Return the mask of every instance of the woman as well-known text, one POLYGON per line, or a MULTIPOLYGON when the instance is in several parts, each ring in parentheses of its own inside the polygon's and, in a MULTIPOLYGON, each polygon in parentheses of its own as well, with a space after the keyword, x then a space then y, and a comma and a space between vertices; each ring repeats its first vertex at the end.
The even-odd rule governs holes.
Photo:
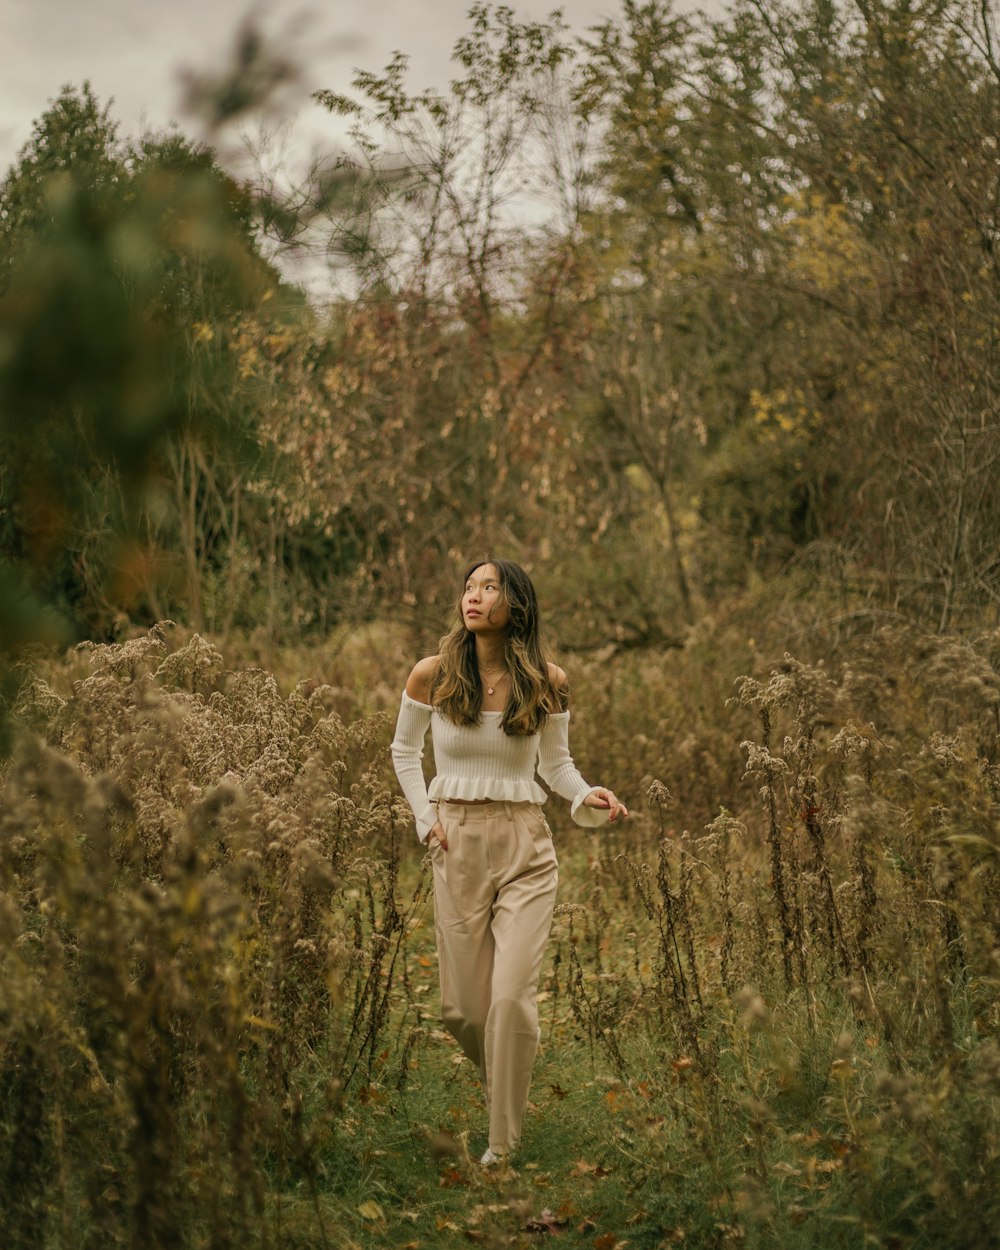
POLYGON ((535 770, 552 789, 570 800, 575 823, 592 828, 628 815, 627 809, 608 788, 588 785, 576 768, 568 750, 568 693, 565 672, 546 657, 535 590, 527 574, 515 563, 491 558, 468 568, 454 628, 442 639, 440 654, 418 661, 406 683, 391 751, 397 776, 415 816, 418 836, 429 844, 434 876, 436 932, 444 1024, 479 1070, 489 1113, 489 1143, 481 1161, 486 1167, 502 1161, 519 1139, 539 1037, 536 990, 544 949, 551 926, 558 875, 551 834, 539 807, 547 796, 535 779, 535 770), (424 737, 430 723, 437 773, 428 791, 421 767, 424 737))

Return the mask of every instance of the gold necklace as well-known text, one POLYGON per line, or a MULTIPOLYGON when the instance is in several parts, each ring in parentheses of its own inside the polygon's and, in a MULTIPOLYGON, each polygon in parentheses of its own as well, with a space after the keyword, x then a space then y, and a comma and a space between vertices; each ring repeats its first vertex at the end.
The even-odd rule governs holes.
POLYGON ((503 669, 501 676, 497 681, 490 683, 490 674, 499 670, 501 666, 484 670, 480 667, 479 671, 481 677, 485 677, 485 681, 488 695, 493 695, 496 688, 507 675, 507 670, 503 669))

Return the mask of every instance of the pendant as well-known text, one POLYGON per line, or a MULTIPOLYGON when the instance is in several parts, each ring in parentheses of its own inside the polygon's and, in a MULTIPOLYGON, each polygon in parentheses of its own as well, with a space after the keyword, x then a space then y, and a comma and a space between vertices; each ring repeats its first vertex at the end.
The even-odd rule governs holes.
POLYGON ((487 691, 489 695, 493 695, 495 687, 491 687, 487 686, 487 691))

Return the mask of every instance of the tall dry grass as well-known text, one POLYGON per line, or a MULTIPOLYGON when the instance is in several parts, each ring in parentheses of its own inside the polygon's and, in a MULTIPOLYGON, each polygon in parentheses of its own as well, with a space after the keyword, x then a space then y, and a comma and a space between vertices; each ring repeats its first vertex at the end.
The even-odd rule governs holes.
MULTIPOLYGON (((543 990, 543 1061, 560 1072, 550 1110, 529 1115, 529 1147, 542 1153, 570 1212, 602 1177, 601 1226, 632 1244, 986 1246, 1000 1216, 1000 753, 1000 635, 933 639, 895 632, 844 645, 827 665, 786 658, 750 666, 718 637, 677 652, 574 665, 574 741, 581 766, 634 801, 634 819, 597 836, 575 832, 554 812, 564 880, 543 990)), ((330 660, 332 684, 280 684, 263 668, 230 669, 212 644, 162 625, 143 637, 38 665, 22 691, 17 749, 4 767, 0 832, 0 1182, 3 1244, 14 1247, 448 1244, 473 1176, 464 1144, 441 1150, 440 1125, 457 1117, 456 1066, 435 1023, 426 870, 386 761, 390 724, 384 711, 345 720, 367 685, 374 705, 389 706, 394 684, 355 647, 330 660), (440 1194, 454 1191, 454 1215, 442 1214, 440 1194), (352 1171, 360 1136, 370 1143, 352 1171)), ((502 1208, 489 1237, 516 1246, 559 1226, 590 1246, 598 1218, 524 1221, 524 1195, 502 1208)))
MULTIPOLYGON (((227 673, 220 653, 197 635, 174 650, 168 626, 122 645, 87 647, 88 671, 64 698, 36 674, 21 695, 24 730, 5 771, 0 829, 0 914, 4 949, 0 996, 0 1182, 4 1245, 252 1246, 280 1241, 281 1211, 270 1197, 294 1180, 316 1196, 342 1103, 386 1063, 389 1029, 408 1029, 402 980, 409 920, 425 903, 421 881, 403 901, 398 887, 399 849, 409 824, 385 783, 386 717, 378 714, 346 725, 332 709, 333 691, 313 682, 282 696, 273 677, 259 668, 227 673)), ((317 1238, 327 1238, 317 1201, 317 1238)))
POLYGON ((605 758, 619 778, 654 753, 666 766, 648 785, 646 819, 595 842, 576 902, 564 905, 551 990, 569 997, 575 1024, 595 1059, 622 1082, 617 1112, 632 1134, 635 1192, 651 1196, 666 1229, 677 1214, 665 1178, 682 1176, 702 1207, 725 1213, 702 1228, 703 1237, 757 1236, 763 1244, 851 1244, 989 1246, 1000 1223, 1000 632, 986 632, 977 640, 916 636, 898 630, 855 642, 831 668, 786 656, 763 674, 738 678, 729 701, 727 741, 721 716, 700 722, 681 712, 696 688, 714 690, 719 679, 693 656, 608 691, 599 669, 585 677, 583 695, 614 703, 600 723, 605 758), (610 737, 609 727, 646 725, 655 706, 659 734, 610 737), (730 804, 704 819, 712 790, 730 804), (742 766, 719 778, 739 743, 742 766))

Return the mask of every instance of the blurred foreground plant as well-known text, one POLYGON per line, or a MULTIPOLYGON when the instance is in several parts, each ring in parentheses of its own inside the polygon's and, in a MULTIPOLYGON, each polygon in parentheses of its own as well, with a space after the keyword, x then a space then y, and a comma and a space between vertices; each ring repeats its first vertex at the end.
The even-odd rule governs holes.
POLYGON ((381 715, 346 726, 330 708, 330 688, 301 686, 283 698, 270 675, 260 670, 225 673, 221 654, 197 636, 173 651, 166 624, 124 645, 88 647, 91 671, 65 700, 35 675, 26 682, 17 711, 24 723, 5 771, 0 809, 0 1090, 0 1178, 3 1243, 10 1247, 52 1244, 241 1247, 278 1244, 282 1216, 273 1191, 301 1185, 314 1197, 318 1233, 326 1240, 316 1188, 346 1100, 365 1089, 383 1062, 391 999, 398 999, 409 922, 425 901, 422 877, 404 900, 398 882, 400 820, 383 785, 385 722, 381 715))

